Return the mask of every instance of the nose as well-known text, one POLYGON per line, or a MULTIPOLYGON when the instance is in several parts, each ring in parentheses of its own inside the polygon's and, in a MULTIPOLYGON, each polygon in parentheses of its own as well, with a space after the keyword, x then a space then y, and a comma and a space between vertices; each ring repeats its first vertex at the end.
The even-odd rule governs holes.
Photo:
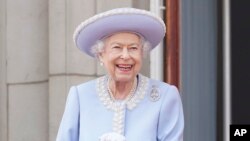
POLYGON ((125 46, 122 51, 121 58, 124 59, 129 59, 130 57, 130 55, 127 48, 125 46))

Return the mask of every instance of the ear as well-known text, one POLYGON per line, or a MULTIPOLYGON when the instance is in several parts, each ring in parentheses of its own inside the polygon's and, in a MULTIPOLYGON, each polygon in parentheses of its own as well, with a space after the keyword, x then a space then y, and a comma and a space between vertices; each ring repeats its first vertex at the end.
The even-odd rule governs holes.
POLYGON ((102 52, 98 54, 98 60, 99 62, 103 62, 103 53, 102 52))

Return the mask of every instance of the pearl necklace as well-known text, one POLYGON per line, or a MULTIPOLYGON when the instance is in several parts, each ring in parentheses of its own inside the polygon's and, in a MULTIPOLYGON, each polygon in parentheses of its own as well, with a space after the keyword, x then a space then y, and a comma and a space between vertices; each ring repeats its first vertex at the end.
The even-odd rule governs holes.
MULTIPOLYGON (((133 85, 129 93, 126 97, 125 102, 131 99, 133 96, 135 92, 137 85, 137 78, 135 78, 133 82, 133 85)), ((107 89, 111 99, 113 100, 111 101, 115 101, 115 99, 114 95, 111 90, 109 86, 110 86, 110 80, 111 80, 109 76, 108 78, 107 82, 108 80, 107 85, 107 89)))
POLYGON ((130 110, 134 109, 137 105, 144 97, 146 93, 148 85, 149 80, 148 78, 144 76, 139 74, 138 76, 138 83, 137 80, 136 78, 134 81, 133 87, 126 98, 126 99, 121 102, 120 101, 116 101, 112 94, 110 89, 109 88, 109 78, 107 75, 99 78, 97 80, 97 92, 101 102, 102 102, 107 109, 114 111, 113 124, 113 132, 115 132, 119 134, 124 135, 124 130, 125 126, 124 122, 125 122, 126 109, 130 110), (138 86, 137 87, 137 82, 138 84, 138 86))
POLYGON ((126 125, 124 125, 126 106, 126 102, 130 99, 131 99, 134 94, 137 84, 137 78, 134 79, 132 88, 131 89, 125 100, 121 102, 122 103, 116 101, 114 96, 109 86, 110 86, 110 77, 108 77, 107 84, 107 89, 110 97, 113 102, 114 102, 116 106, 114 115, 113 120, 113 132, 115 132, 122 135, 124 134, 124 126, 126 125))
MULTIPOLYGON (((139 102, 143 99, 145 95, 147 90, 148 84, 149 79, 146 77, 140 74, 138 74, 138 82, 134 84, 138 84, 138 85, 134 91, 133 95, 132 96, 128 96, 128 100, 123 102, 128 106, 126 107, 130 110, 131 110, 135 108, 139 102)), ((100 100, 106 108, 115 111, 116 109, 116 102, 113 100, 112 99, 108 91, 107 85, 108 81, 108 75, 101 77, 97 79, 97 93, 99 97, 100 100)))

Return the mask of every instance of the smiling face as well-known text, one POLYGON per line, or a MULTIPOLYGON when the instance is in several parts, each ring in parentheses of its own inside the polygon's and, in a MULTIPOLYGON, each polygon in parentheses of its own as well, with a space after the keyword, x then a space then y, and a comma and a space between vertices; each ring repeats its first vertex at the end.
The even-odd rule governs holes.
POLYGON ((133 33, 121 32, 122 33, 117 33, 105 39, 104 46, 104 51, 99 55, 100 59, 104 64, 104 66, 109 74, 112 78, 114 80, 120 82, 132 82, 141 69, 142 61, 142 48, 141 41, 139 36, 133 33))

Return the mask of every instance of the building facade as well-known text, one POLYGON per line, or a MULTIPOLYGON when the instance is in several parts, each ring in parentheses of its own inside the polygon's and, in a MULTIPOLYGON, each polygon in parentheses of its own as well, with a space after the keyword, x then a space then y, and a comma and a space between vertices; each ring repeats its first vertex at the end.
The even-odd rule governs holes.
POLYGON ((229 0, 124 0, 26 0, 22 1, 18 0, 0 0, 0 141, 53 141, 55 140, 64 109, 65 103, 70 86, 85 82, 105 74, 104 69, 99 65, 97 61, 80 52, 74 45, 72 39, 72 35, 76 26, 86 19, 98 13, 111 9, 121 7, 132 7, 149 10, 161 15, 167 24, 167 39, 161 43, 160 50, 156 51, 146 58, 141 73, 150 77, 166 81, 171 83, 169 70, 174 70, 177 80, 173 81, 178 85, 182 96, 185 118, 185 123, 184 140, 189 141, 212 141, 225 139, 224 134, 225 130, 224 126, 225 108, 223 100, 226 96, 223 90, 223 65, 225 64, 222 59, 224 51, 223 41, 222 37, 225 32, 222 28, 225 15, 220 9, 227 4, 223 3, 229 0), (176 66, 180 68, 174 69, 169 61, 174 58, 168 56, 174 56, 176 66), (173 7, 173 2, 177 2, 178 7, 173 7), (171 11, 178 14, 169 14, 171 11), (178 49, 173 51, 170 47, 178 49), (173 23, 173 19, 179 19, 173 23), (178 29, 172 32, 173 28, 178 29), (162 53, 160 58, 158 53, 162 53), (177 36, 174 32, 178 32, 177 36))
MULTIPOLYGON (((0 141, 54 141, 64 109, 65 101, 70 86, 90 80, 102 75, 105 73, 103 69, 95 60, 80 52, 73 44, 72 38, 75 27, 81 22, 97 13, 119 7, 135 7, 149 10, 149 1, 135 0, 121 0, 117 1, 111 0, 67 0, 63 1, 59 0, 28 0, 22 1, 0 0, 0 69, 0 114, 0 141)), ((144 65, 142 73, 149 76, 148 65, 144 65)), ((149 57, 144 63, 149 63, 149 57)))

